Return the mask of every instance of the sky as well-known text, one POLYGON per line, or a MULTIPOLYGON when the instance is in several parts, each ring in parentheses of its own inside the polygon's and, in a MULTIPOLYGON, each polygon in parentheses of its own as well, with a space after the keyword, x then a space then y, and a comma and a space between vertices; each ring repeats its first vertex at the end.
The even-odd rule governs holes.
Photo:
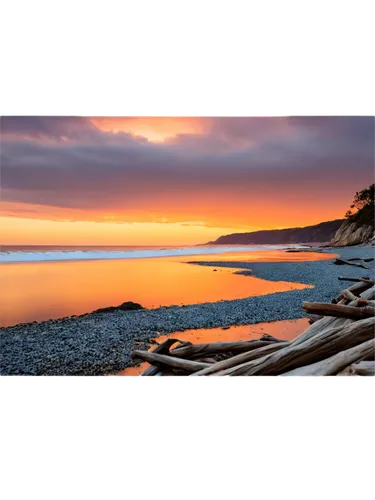
POLYGON ((0 222, 1 245, 187 245, 211 241, 224 234, 279 228, 306 226, 343 217, 356 193, 374 182, 374 117, 368 117, 180 117, 161 118, 135 117, 1 117, 0 222))

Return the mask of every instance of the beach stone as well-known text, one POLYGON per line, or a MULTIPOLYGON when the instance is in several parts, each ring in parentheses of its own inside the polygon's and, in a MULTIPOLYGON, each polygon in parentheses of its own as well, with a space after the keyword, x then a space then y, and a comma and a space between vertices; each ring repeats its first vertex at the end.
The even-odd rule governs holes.
POLYGON ((127 301, 118 306, 112 306, 98 309, 92 312, 95 313, 108 313, 120 310, 121 311, 127 311, 144 309, 144 307, 137 303, 135 303, 131 301, 127 301))

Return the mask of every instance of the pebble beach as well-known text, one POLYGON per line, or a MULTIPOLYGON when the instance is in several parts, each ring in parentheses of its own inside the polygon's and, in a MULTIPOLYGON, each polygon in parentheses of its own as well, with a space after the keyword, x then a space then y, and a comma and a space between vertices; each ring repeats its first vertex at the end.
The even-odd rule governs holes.
MULTIPOLYGON (((136 344, 137 349, 149 347, 148 340, 158 335, 198 328, 209 328, 302 318, 306 316, 302 308, 302 301, 328 302, 345 287, 345 282, 338 280, 339 275, 356 278, 367 276, 374 280, 374 262, 366 263, 369 269, 334 265, 332 260, 318 260, 297 262, 245 262, 211 261, 197 262, 191 261, 191 265, 235 268, 237 273, 253 276, 271 281, 283 281, 313 285, 312 288, 282 292, 236 300, 130 311, 118 311, 110 313, 94 313, 40 322, 22 324, 0 329, 0 375, 103 375, 120 371, 132 364, 131 354, 136 344)), ((374 256, 374 247, 346 247, 342 248, 327 248, 324 250, 345 259, 356 257, 369 258, 374 256)), ((124 299, 131 300, 131 290, 124 299)))

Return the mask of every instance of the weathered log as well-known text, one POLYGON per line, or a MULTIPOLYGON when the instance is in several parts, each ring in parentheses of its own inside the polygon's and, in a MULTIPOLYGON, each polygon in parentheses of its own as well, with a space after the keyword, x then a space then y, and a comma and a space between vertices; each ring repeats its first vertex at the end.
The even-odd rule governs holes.
POLYGON ((288 341, 283 342, 273 343, 267 346, 257 348, 257 349, 243 353, 237 355, 225 360, 217 362, 216 364, 202 370, 198 372, 193 373, 192 376, 199 376, 210 375, 215 373, 241 364, 258 358, 263 357, 267 354, 277 351, 281 349, 290 344, 288 341))
MULTIPOLYGON (((312 337, 318 334, 320 335, 329 329, 335 328, 339 326, 344 326, 350 324, 355 320, 332 317, 325 317, 318 322, 314 323, 309 327, 302 333, 293 340, 293 344, 295 345, 299 344, 312 337)), ((362 292, 361 297, 368 300, 374 298, 375 292, 375 287, 373 286, 369 288, 362 292)), ((354 302, 349 303, 349 306, 356 306, 356 301, 352 301, 354 302)), ((350 290, 353 291, 353 287, 350 287, 350 290)), ((368 287, 370 285, 364 284, 368 287)))
POLYGON ((375 286, 372 286, 371 288, 367 290, 362 293, 361 294, 361 298, 368 300, 374 300, 375 298, 375 286))
POLYGON ((359 261, 370 262, 374 260, 374 258, 349 258, 346 260, 351 261, 359 261))
POLYGON ((159 371, 154 374, 153 378, 174 378, 180 375, 177 375, 177 373, 174 369, 169 367, 169 368, 165 366, 163 369, 159 369, 159 371))
POLYGON ((206 363, 211 365, 212 364, 216 364, 217 362, 218 361, 213 358, 198 358, 200 359, 196 359, 195 361, 203 363, 206 363))
MULTIPOLYGON (((358 297, 365 291, 371 288, 372 287, 371 283, 366 283, 361 281, 359 282, 355 282, 355 284, 347 288, 351 293, 357 297, 358 297)), ((340 295, 331 303, 335 303, 339 302, 341 296, 341 292, 340 295)))
POLYGON ((230 352, 231 353, 238 354, 269 345, 273 345, 277 342, 271 341, 251 340, 252 341, 226 342, 220 342, 201 344, 194 344, 188 347, 176 348, 170 351, 169 355, 180 358, 189 359, 200 357, 210 356, 214 354, 218 354, 230 352))
POLYGON ((355 320, 347 319, 332 317, 324 317, 318 322, 314 323, 292 341, 294 345, 298 345, 317 335, 321 335, 325 333, 325 332, 334 328, 345 326, 354 323, 355 320))
POLYGON ((331 303, 333 304, 344 305, 347 303, 347 299, 342 297, 342 296, 341 292, 340 295, 338 299, 332 299, 331 303))
POLYGON ((347 367, 336 375, 337 378, 356 377, 375 378, 375 361, 360 361, 359 363, 355 363, 347 367))
POLYGON ((356 307, 348 306, 340 304, 318 303, 303 302, 303 307, 307 313, 320 314, 327 316, 332 316, 336 317, 354 319, 358 319, 370 317, 375 316, 375 311, 373 307, 366 306, 362 307, 356 307))
POLYGON ((168 355, 156 354, 152 352, 144 351, 139 351, 137 350, 133 352, 133 356, 147 361, 152 364, 155 364, 159 366, 168 366, 189 372, 193 372, 201 370, 212 365, 206 363, 202 363, 194 361, 181 359, 168 355))
MULTIPOLYGON (((336 298, 334 298, 331 300, 331 304, 337 304, 342 300, 342 296, 340 291, 340 295, 336 298)), ((346 300, 345 304, 347 302, 346 300)))
POLYGON ((321 335, 316 335, 300 344, 294 344, 294 341, 289 345, 278 351, 267 355, 263 357, 217 373, 217 375, 278 375, 299 367, 317 362, 327 358, 342 350, 350 349, 350 348, 374 338, 375 317, 372 317, 354 322, 346 326, 332 329, 325 332, 321 335))
POLYGON ((333 261, 333 264, 338 265, 348 265, 361 268, 368 269, 369 269, 368 267, 363 264, 358 264, 339 258, 338 258, 333 261))
POLYGON ((309 323, 310 325, 324 318, 322 317, 324 316, 318 315, 311 315, 311 317, 309 317, 309 323))
POLYGON ((335 375, 349 365, 369 355, 374 354, 375 350, 375 339, 370 339, 370 340, 338 353, 324 360, 283 373, 282 376, 306 376, 304 375, 314 376, 318 375, 322 376, 335 375))
MULTIPOLYGON (((181 342, 177 339, 174 339, 171 338, 167 339, 156 347, 152 352, 158 354, 163 354, 168 353, 171 346, 176 343, 181 342)), ((160 370, 160 367, 153 365, 146 369, 141 375, 142 376, 153 376, 157 375, 160 370)))
POLYGON ((160 368, 158 372, 154 375, 157 376, 186 376, 187 374, 187 372, 170 367, 162 367, 164 368, 160 368))
POLYGON ((357 299, 357 297, 348 289, 341 291, 341 296, 342 296, 348 300, 353 301, 357 299))
POLYGON ((357 282, 349 287, 348 288, 354 295, 359 296, 364 292, 372 287, 373 286, 369 283, 368 283, 361 281, 362 282, 357 282))

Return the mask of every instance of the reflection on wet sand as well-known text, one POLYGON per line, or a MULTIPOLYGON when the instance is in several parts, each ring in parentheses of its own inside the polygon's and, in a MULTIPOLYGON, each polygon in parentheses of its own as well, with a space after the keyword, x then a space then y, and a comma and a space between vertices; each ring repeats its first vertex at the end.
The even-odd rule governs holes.
MULTIPOLYGON (((2 286, 0 290, 0 315, 2 327, 24 322, 39 321, 86 313, 102 307, 117 305, 126 301, 137 302, 147 308, 155 308, 161 306, 180 305, 238 299, 297 289, 303 289, 309 285, 283 282, 272 282, 257 278, 235 274, 230 268, 215 268, 185 263, 190 259, 186 257, 176 257, 97 261, 43 262, 3 264, 0 267, 0 275, 2 286)), ((310 253, 286 253, 282 251, 262 251, 257 252, 194 256, 194 260, 273 261, 320 260, 332 258, 332 254, 310 253)))
POLYGON ((321 252, 314 252, 310 251, 304 252, 286 252, 282 250, 268 250, 266 251, 260 251, 248 253, 236 252, 212 255, 200 255, 182 259, 182 260, 195 262, 199 261, 212 262, 219 261, 242 262, 298 262, 328 260, 335 258, 336 254, 321 252))

